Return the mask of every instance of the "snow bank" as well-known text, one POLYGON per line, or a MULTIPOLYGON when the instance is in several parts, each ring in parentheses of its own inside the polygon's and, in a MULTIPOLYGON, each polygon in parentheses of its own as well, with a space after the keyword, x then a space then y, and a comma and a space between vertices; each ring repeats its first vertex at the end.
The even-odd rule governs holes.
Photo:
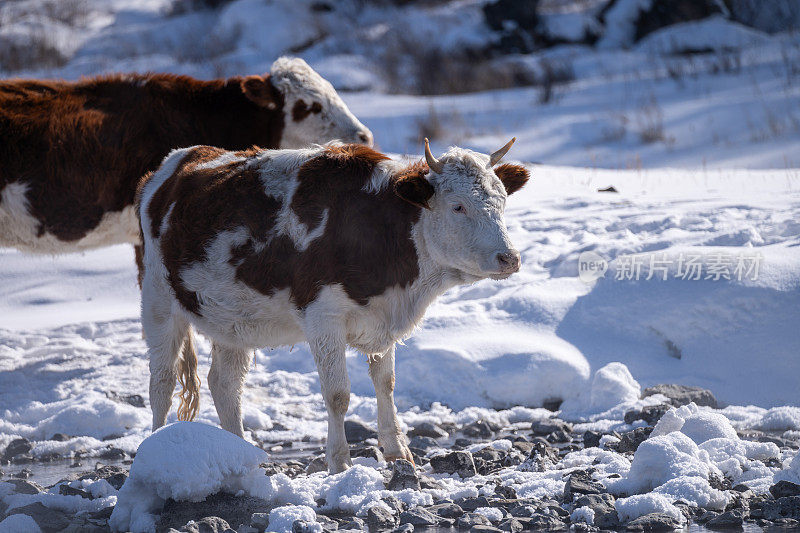
POLYGON ((222 490, 235 493, 245 486, 252 486, 257 478, 266 478, 259 465, 267 459, 266 453, 236 436, 219 428, 193 422, 180 422, 162 428, 143 441, 130 468, 130 475, 119 492, 117 504, 109 521, 110 527, 116 531, 148 532, 155 530, 155 514, 167 499, 201 501, 207 496, 222 490))
POLYGON ((738 440, 738 436, 735 429, 724 415, 701 409, 693 403, 675 409, 671 409, 665 413, 656 425, 650 437, 653 437, 679 431, 692 439, 695 443, 700 444, 710 439, 720 438, 738 440))
POLYGON ((728 20, 722 15, 716 15, 700 20, 671 25, 656 31, 644 37, 636 46, 638 50, 651 54, 676 54, 684 52, 701 51, 724 51, 767 44, 771 40, 768 35, 733 21, 728 20))
POLYGON ((669 516, 682 525, 687 521, 678 508, 673 505, 670 499, 661 494, 643 494, 641 495, 636 495, 626 498, 620 498, 615 501, 615 507, 618 513, 619 517, 622 521, 629 521, 650 513, 662 513, 669 516))
POLYGON ((31 516, 22 514, 15 514, 9 516, 0 522, 0 533, 41 533, 41 530, 38 525, 31 516))
POLYGON ((280 533, 291 533, 292 529, 292 524, 297 520, 304 520, 313 526, 309 529, 309 533, 322 533, 322 526, 316 522, 316 512, 310 507, 289 505, 272 509, 269 513, 268 518, 268 530, 280 533))

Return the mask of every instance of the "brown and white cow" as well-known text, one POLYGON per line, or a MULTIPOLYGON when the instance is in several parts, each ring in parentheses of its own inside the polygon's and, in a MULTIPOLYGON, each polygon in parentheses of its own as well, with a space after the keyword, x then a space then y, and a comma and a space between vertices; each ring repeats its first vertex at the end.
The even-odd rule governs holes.
POLYGON ((343 425, 350 394, 345 361, 346 345, 367 354, 377 397, 379 438, 388 459, 412 458, 397 422, 393 398, 395 343, 409 335, 433 300, 450 287, 486 278, 503 279, 520 269, 520 255, 509 240, 503 216, 507 196, 522 187, 530 177, 524 167, 509 164, 495 166, 512 142, 491 156, 453 147, 437 161, 431 154, 426 142, 426 163, 402 164, 364 146, 332 144, 299 150, 258 150, 234 153, 203 145, 170 153, 158 171, 142 179, 137 203, 144 241, 145 271, 142 298, 142 321, 150 354, 150 396, 154 430, 165 424, 178 371, 183 385, 179 418, 190 419, 196 414, 199 382, 196 375, 196 355, 191 345, 191 326, 212 339, 212 361, 208 381, 222 428, 242 436, 241 391, 255 347, 290 345, 307 340, 314 356, 329 417, 327 455, 330 472, 339 472, 351 464, 343 425))
POLYGON ((268 148, 296 148, 336 140, 372 145, 372 133, 350 112, 331 85, 300 59, 280 58, 273 64, 269 75, 206 81, 168 74, 103 76, 76 82, 20 80, 0 81, 0 246, 15 247, 23 251, 58 254, 120 243, 140 243, 140 235, 133 205, 137 183, 146 172, 155 170, 166 155, 175 148, 207 143, 232 149, 246 149, 256 145, 268 148))

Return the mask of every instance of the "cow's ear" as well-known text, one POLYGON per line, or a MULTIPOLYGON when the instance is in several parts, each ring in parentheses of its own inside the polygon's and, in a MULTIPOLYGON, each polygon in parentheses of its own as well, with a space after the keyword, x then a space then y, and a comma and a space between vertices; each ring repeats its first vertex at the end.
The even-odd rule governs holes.
POLYGON ((524 167, 520 165, 510 164, 504 164, 495 168, 494 171, 503 184, 508 195, 510 195, 522 188, 528 181, 530 177, 529 171, 524 167))
POLYGON ((265 107, 271 110, 276 109, 277 105, 273 88, 268 78, 263 76, 252 75, 244 78, 241 82, 241 89, 247 98, 260 106, 265 107))
POLYGON ((407 202, 419 207, 430 209, 428 201, 433 195, 435 191, 433 185, 424 177, 427 173, 427 168, 419 168, 400 175, 396 180, 394 184, 394 190, 395 194, 407 202))

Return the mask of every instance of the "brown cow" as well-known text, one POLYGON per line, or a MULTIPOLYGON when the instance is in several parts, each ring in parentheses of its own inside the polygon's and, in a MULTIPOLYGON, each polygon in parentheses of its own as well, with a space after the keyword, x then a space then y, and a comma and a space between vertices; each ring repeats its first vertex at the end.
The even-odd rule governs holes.
POLYGON ((237 150, 257 146, 269 148, 293 148, 335 139, 372 145, 372 133, 353 116, 331 85, 300 59, 280 58, 273 64, 269 75, 208 81, 167 74, 103 76, 77 82, 18 80, 0 82, 0 245, 31 252, 59 254, 120 243, 140 244, 139 227, 132 207, 137 183, 146 172, 154 170, 171 149, 200 144, 211 144, 237 150))
POLYGON ((520 268, 520 254, 510 243, 503 217, 506 198, 529 180, 526 168, 516 165, 496 165, 512 143, 490 156, 454 147, 437 161, 426 147, 426 164, 404 164, 363 146, 333 144, 300 150, 271 150, 233 153, 204 145, 173 152, 153 175, 143 178, 137 205, 143 234, 145 273, 142 288, 142 320, 150 355, 150 398, 154 430, 165 424, 179 370, 183 387, 179 419, 191 419, 197 408, 196 356, 191 342, 190 325, 212 339, 212 361, 208 382, 222 428, 243 436, 240 397, 255 347, 287 345, 307 341, 315 358, 329 418, 327 450, 329 469, 338 473, 350 464, 343 423, 350 397, 345 358, 346 345, 368 355, 377 397, 379 439, 388 459, 412 459, 397 422, 393 400, 395 342, 408 336, 435 298, 451 287, 485 278, 504 279, 520 268))

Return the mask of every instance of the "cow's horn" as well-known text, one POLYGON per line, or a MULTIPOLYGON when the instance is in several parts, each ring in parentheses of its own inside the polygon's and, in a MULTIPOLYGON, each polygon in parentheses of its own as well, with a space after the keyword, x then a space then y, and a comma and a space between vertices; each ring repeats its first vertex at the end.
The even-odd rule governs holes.
POLYGON ((507 144, 497 151, 490 155, 489 167, 491 167, 498 163, 509 150, 514 143, 516 139, 514 136, 507 144))
POLYGON ((425 138, 425 155, 426 161, 428 165, 431 170, 437 173, 441 173, 443 169, 443 163, 437 160, 432 154, 430 149, 429 142, 428 138, 425 138))

